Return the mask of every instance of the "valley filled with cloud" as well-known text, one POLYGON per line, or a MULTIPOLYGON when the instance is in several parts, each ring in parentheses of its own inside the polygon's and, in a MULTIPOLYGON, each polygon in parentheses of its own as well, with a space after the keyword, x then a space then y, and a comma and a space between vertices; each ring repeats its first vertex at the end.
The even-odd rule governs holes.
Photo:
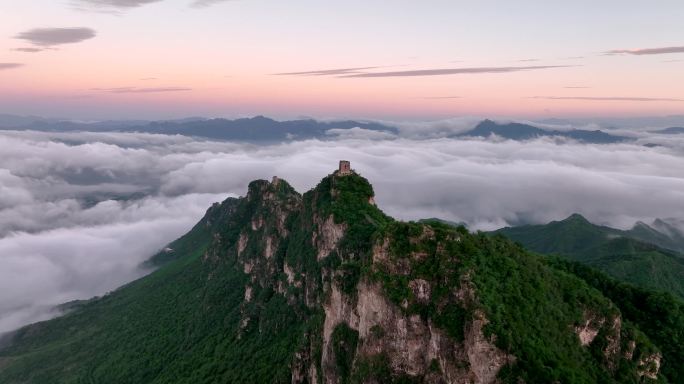
POLYGON ((580 213, 593 222, 627 229, 637 221, 650 222, 657 218, 681 220, 684 216, 684 135, 662 135, 636 130, 624 131, 634 140, 611 144, 587 144, 560 137, 545 137, 524 141, 507 140, 495 136, 444 138, 443 131, 462 131, 467 122, 458 120, 435 123, 404 123, 396 134, 353 128, 328 131, 327 140, 311 139, 260 145, 146 133, 0 131, 0 268, 0 333, 55 315, 54 307, 67 301, 101 295, 148 272, 140 265, 171 241, 189 230, 213 202, 245 194, 250 180, 278 175, 303 193, 336 168, 338 160, 345 159, 374 185, 378 206, 397 219, 410 220, 433 217, 464 223, 472 230, 487 230, 526 223, 543 223, 580 213))

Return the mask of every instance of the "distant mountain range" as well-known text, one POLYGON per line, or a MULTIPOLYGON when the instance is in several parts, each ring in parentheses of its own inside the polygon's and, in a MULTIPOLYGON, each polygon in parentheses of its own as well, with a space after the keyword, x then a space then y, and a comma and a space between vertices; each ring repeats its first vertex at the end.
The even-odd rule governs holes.
POLYGON ((663 134, 684 134, 684 127, 672 127, 664 129, 654 131, 652 132, 663 134))
MULTIPOLYGON (((136 132, 163 134, 174 134, 212 139, 263 143, 313 139, 332 139, 342 132, 358 129, 366 131, 385 133, 386 137, 401 136, 401 130, 397 127, 378 122, 347 120, 326 122, 309 119, 278 121, 261 116, 231 120, 222 118, 214 119, 192 118, 168 121, 141 121, 137 120, 125 121, 82 122, 34 117, 25 117, 9 115, 0 115, 0 129, 55 131, 136 132)), ((610 134, 600 130, 551 130, 520 123, 498 123, 491 120, 484 120, 471 129, 464 132, 443 133, 444 137, 458 138, 463 137, 489 137, 493 135, 507 139, 523 141, 543 137, 564 137, 587 143, 608 144, 631 140, 627 137, 610 134)))
POLYGON ((590 131, 588 130, 578 130, 576 129, 564 131, 556 130, 547 130, 526 124, 516 123, 499 124, 491 120, 484 120, 473 129, 460 135, 461 136, 467 136, 486 137, 494 135, 513 140, 528 140, 540 137, 548 137, 552 136, 569 138, 584 142, 590 143, 603 144, 614 143, 628 140, 628 138, 621 136, 612 135, 599 130, 590 131))
POLYGON ((593 224, 581 215, 575 214, 566 219, 543 225, 531 225, 504 228, 494 232, 502 234, 511 239, 520 243, 527 248, 539 253, 556 255, 594 267, 620 280, 646 288, 669 292, 684 299, 684 234, 675 227, 662 220, 656 220, 652 226, 639 222, 632 229, 625 231, 593 224))

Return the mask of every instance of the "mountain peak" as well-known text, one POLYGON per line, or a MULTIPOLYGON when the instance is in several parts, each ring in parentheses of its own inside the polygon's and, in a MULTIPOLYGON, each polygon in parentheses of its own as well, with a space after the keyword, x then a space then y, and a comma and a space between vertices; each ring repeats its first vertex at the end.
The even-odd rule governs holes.
POLYGON ((570 215, 570 216, 560 222, 571 222, 587 224, 591 224, 584 216, 578 213, 574 213, 570 215))

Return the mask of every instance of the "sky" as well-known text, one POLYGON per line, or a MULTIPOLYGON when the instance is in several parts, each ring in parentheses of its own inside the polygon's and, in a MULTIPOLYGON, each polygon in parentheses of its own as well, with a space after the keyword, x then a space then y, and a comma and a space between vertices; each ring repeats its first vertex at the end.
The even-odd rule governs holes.
POLYGON ((117 119, 161 119, 193 116, 222 117, 265 115, 280 118, 302 117, 425 120, 462 116, 534 118, 555 117, 614 117, 684 115, 684 4, 679 0, 662 0, 655 3, 635 0, 571 1, 459 1, 359 0, 333 1, 293 0, 0 0, 0 113, 27 114, 88 120, 117 119))

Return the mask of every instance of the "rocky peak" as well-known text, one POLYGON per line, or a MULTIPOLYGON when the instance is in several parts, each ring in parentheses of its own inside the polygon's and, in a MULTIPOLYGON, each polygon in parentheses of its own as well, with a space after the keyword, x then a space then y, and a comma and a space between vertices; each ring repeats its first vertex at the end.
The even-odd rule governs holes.
MULTIPOLYGON (((383 382, 402 379, 430 383, 495 383, 502 370, 522 378, 530 358, 521 342, 511 339, 508 320, 527 309, 518 305, 530 297, 519 286, 537 286, 542 278, 554 280, 554 289, 577 289, 564 276, 545 270, 535 259, 504 240, 492 241, 439 222, 403 223, 386 216, 373 203, 374 192, 370 183, 354 171, 343 174, 338 171, 323 178, 314 189, 300 195, 284 179, 258 180, 250 183, 247 196, 239 201, 210 248, 215 260, 235 261, 246 277, 238 337, 247 337, 266 300, 273 300, 268 291, 285 300, 292 311, 310 327, 293 356, 291 367, 293 383, 312 383, 383 382), (508 317, 501 318, 498 310, 504 310, 508 317), (487 280, 498 274, 504 274, 494 280, 487 280)), ((638 345, 638 338, 626 335, 614 306, 581 290, 570 295, 562 294, 553 300, 580 297, 587 303, 580 311, 574 303, 551 302, 553 295, 541 296, 540 312, 546 305, 565 308, 565 323, 553 324, 554 333, 548 333, 548 324, 535 323, 535 314, 522 315, 529 323, 530 333, 562 338, 560 345, 575 345, 572 353, 584 356, 582 361, 597 359, 596 366, 604 366, 608 375, 615 375, 615 367, 633 364, 634 375, 642 377, 657 375, 656 355, 623 351, 625 345, 638 345), (590 357, 597 345, 602 345, 598 357, 590 357)), ((580 215, 574 215, 567 220, 583 221, 580 215)))

